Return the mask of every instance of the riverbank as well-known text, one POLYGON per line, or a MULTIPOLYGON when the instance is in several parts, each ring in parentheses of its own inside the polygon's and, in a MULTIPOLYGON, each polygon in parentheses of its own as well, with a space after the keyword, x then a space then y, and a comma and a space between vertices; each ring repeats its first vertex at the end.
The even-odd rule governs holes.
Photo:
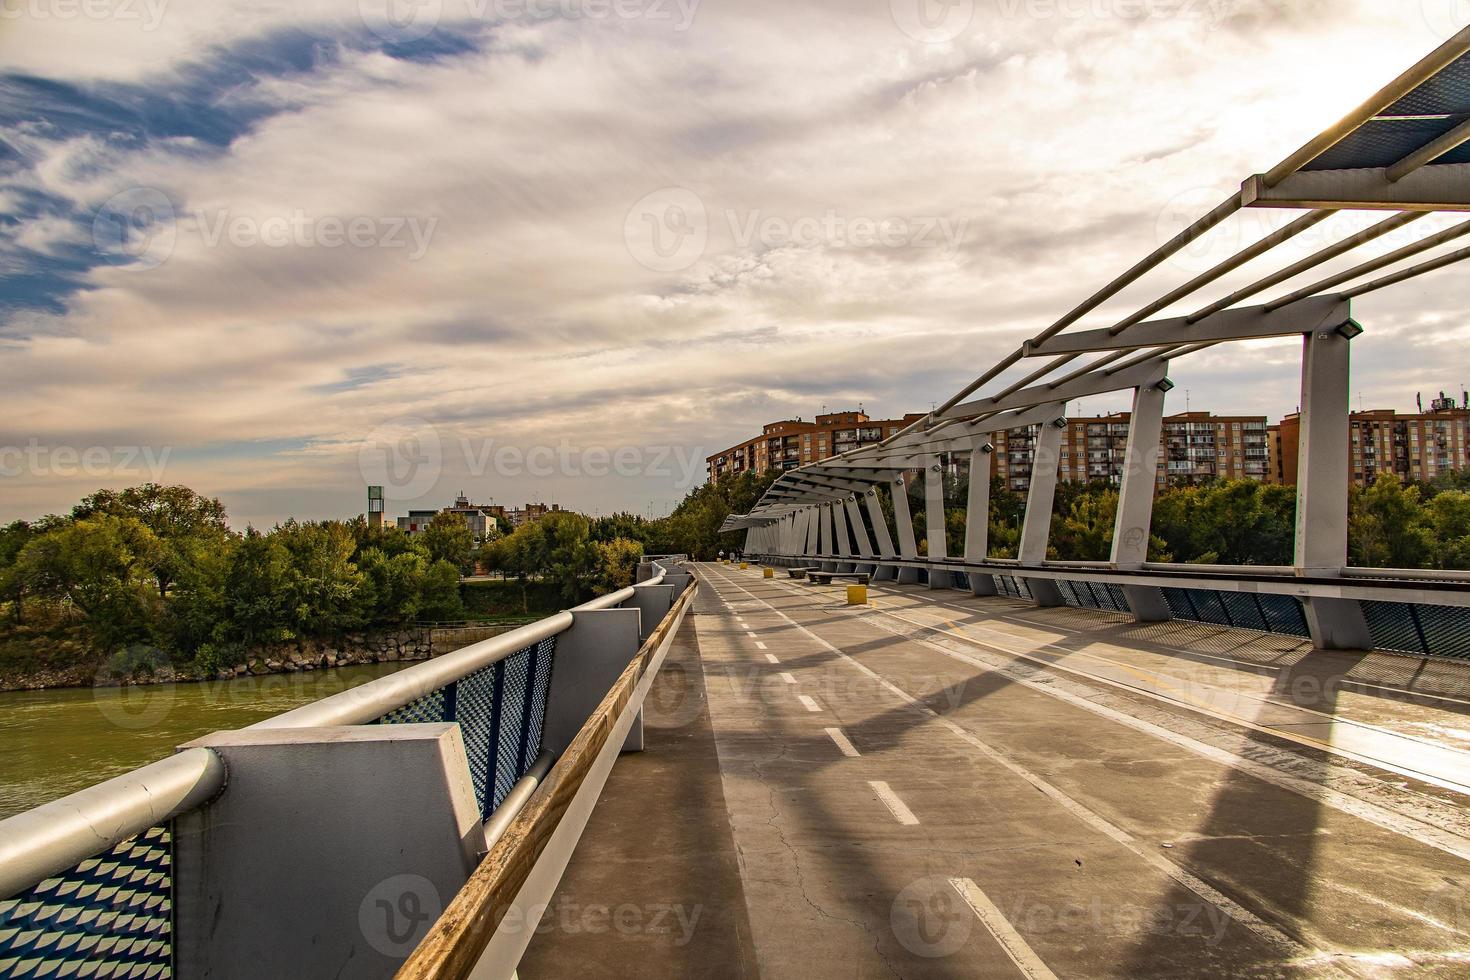
POLYGON ((85 689, 233 680, 237 678, 320 671, 338 668, 423 661, 515 629, 520 623, 501 622, 444 627, 414 627, 392 630, 349 633, 339 637, 311 639, 266 647, 247 657, 243 663, 207 672, 176 666, 158 648, 139 644, 105 658, 84 659, 61 667, 35 667, 0 669, 0 692, 37 691, 73 688, 85 689))

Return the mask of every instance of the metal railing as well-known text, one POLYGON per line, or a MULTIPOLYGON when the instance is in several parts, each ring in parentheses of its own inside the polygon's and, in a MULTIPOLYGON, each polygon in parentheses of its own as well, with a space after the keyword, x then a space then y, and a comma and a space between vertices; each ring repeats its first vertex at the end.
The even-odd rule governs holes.
MULTIPOLYGON (((216 798, 228 785, 226 768, 213 750, 197 746, 0 822, 0 976, 168 976, 172 968, 172 821, 216 798)), ((615 608, 635 597, 638 588, 663 584, 668 570, 656 561, 652 578, 579 606, 252 725, 250 729, 296 729, 415 722, 456 722, 461 729, 481 814, 488 830, 507 826, 553 760, 539 752, 557 636, 572 627, 577 612, 615 608)))

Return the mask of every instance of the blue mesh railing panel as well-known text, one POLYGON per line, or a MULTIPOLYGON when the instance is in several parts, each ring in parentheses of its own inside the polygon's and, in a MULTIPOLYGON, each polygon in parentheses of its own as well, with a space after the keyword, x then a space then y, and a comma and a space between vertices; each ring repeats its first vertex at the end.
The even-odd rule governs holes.
POLYGON ((1310 635, 1302 603, 1295 597, 1277 594, 1258 594, 1257 598, 1270 631, 1279 634, 1296 636, 1306 638, 1310 635))
POLYGON ((1271 632, 1263 611, 1256 602, 1256 596, 1252 593, 1223 592, 1218 594, 1222 604, 1225 608, 1234 626, 1261 632, 1271 632))
POLYGON ((1024 581, 1010 575, 994 575, 997 589, 1000 593, 1009 597, 1030 600, 1032 596, 1029 588, 1024 581))
POLYGON ((456 722, 460 727, 477 801, 483 817, 489 817, 535 760, 542 738, 555 645, 554 636, 519 651, 381 717, 377 724, 456 722))
POLYGON ((99 978, 155 978, 172 976, 172 842, 169 828, 162 824, 37 885, 22 894, 0 901, 0 978, 94 977, 99 978))
POLYGON ((1410 607, 1419 623, 1431 654, 1439 656, 1470 660, 1470 608, 1422 604, 1410 607))
POLYGON ((1415 607, 1405 603, 1373 601, 1363 601, 1361 606, 1376 648, 1390 651, 1426 654, 1430 652, 1430 647, 1420 618, 1415 607))

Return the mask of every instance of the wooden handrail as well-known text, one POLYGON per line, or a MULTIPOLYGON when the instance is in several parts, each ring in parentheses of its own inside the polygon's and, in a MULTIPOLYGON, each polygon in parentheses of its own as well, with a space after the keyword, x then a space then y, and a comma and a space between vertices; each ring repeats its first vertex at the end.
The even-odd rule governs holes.
POLYGON ((638 651, 516 819, 468 879, 425 938, 396 974, 398 980, 462 980, 469 977, 568 809, 625 710, 647 666, 697 592, 697 577, 638 651))

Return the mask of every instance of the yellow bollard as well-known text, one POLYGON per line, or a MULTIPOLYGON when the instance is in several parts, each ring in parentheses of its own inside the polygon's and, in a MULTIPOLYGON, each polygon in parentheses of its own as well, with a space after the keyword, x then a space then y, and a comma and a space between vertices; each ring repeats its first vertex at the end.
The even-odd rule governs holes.
POLYGON ((774 569, 768 567, 763 569, 763 579, 770 579, 774 578, 774 569))
POLYGON ((739 566, 741 570, 748 570, 749 566, 747 562, 741 562, 739 566))
POLYGON ((847 585, 847 605, 866 605, 868 601, 867 596, 867 586, 861 584, 847 585))

